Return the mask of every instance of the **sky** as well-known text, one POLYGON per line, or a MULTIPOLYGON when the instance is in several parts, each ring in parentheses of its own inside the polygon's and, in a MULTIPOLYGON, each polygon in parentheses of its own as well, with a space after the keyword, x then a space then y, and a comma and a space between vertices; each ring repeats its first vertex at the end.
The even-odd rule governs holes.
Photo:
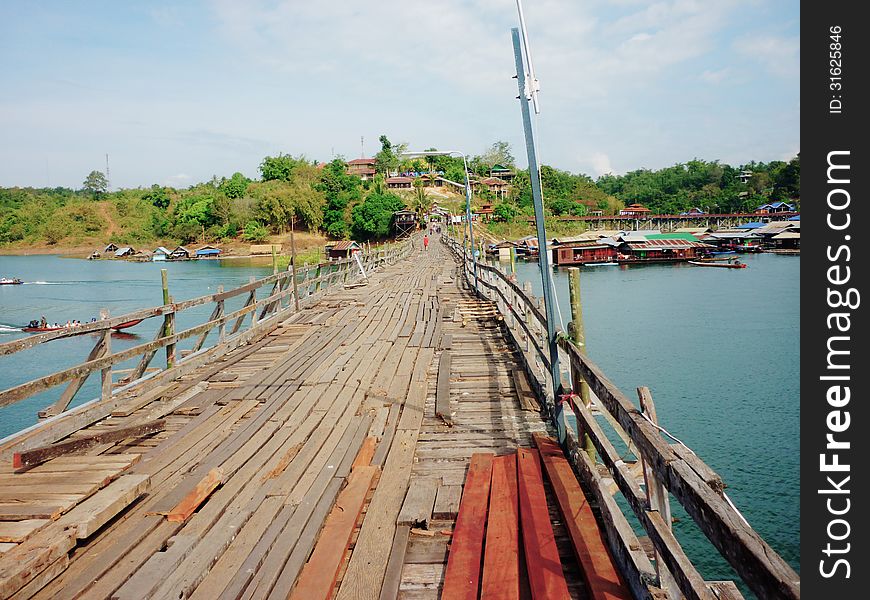
MULTIPOLYGON (((431 147, 481 155, 494 141, 509 141, 519 166, 527 165, 510 29, 519 25, 515 0, 460 0, 414 1, 208 0, 183 2, 0 0, 0 186, 79 187, 89 171, 105 171, 108 153, 111 188, 162 185, 181 187, 238 172, 256 178, 262 157, 284 153, 319 161, 375 155, 381 133, 413 150, 431 147)), ((697 158, 739 165, 754 161, 788 160, 799 152, 799 2, 792 0, 525 0, 524 11, 535 70, 541 89, 536 128, 540 163, 595 177, 646 168, 657 169, 697 158)))

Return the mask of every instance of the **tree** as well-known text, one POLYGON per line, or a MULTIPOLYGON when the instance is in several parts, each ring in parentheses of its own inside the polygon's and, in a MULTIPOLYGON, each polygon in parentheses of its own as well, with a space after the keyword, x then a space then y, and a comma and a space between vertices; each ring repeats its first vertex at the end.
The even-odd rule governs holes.
POLYGON ((94 170, 88 174, 83 183, 83 191, 84 191, 92 195, 95 200, 101 195, 104 194, 108 191, 108 181, 106 177, 102 172, 94 170))
POLYGON ((235 172, 230 179, 223 179, 218 187, 224 194, 227 198, 234 199, 241 198, 245 193, 251 181, 240 172, 235 172))
POLYGON ((393 214, 397 211, 405 209, 405 205, 401 198, 391 193, 379 193, 373 192, 361 203, 352 208, 352 231, 354 238, 360 241, 385 238, 389 235, 393 214))
POLYGON ((259 167, 261 177, 263 181, 277 180, 290 181, 294 171, 299 164, 308 164, 304 157, 295 158, 289 155, 280 154, 276 157, 266 156, 262 161, 259 167))
POLYGON ((495 165, 499 165, 510 168, 515 167, 515 161, 510 144, 504 141, 496 141, 490 147, 481 157, 481 162, 488 166, 490 171, 495 165))
POLYGON ((165 210, 170 205, 170 198, 165 189, 157 184, 154 184, 143 196, 142 198, 157 208, 165 210))
POLYGON ((323 214, 322 227, 330 237, 344 239, 350 234, 350 205, 358 201, 361 197, 361 181, 359 177, 348 175, 346 171, 347 165, 343 160, 335 159, 322 169, 319 183, 315 184, 315 188, 324 193, 325 199, 323 214))
POLYGON ((415 212, 417 217, 418 223, 423 224, 425 217, 432 209, 433 205, 433 201, 426 192, 422 178, 416 177, 413 183, 414 192, 413 193, 413 209, 415 212))
POLYGON ((248 222, 245 226, 243 234, 244 239, 250 242, 260 242, 265 241, 268 237, 268 230, 256 221, 253 220, 248 222))
POLYGON ((381 135, 379 140, 383 148, 375 155, 375 169, 377 173, 383 174, 388 176, 390 172, 398 170, 401 160, 401 155, 407 150, 407 144, 403 143, 394 145, 389 140, 386 135, 381 135))

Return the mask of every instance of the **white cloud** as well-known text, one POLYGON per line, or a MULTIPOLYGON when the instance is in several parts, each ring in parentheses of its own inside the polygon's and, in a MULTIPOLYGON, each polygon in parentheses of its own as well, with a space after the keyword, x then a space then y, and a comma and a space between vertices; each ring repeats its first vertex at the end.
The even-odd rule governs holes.
POLYGON ((734 43, 734 48, 738 53, 763 65, 771 74, 782 77, 790 77, 797 76, 799 71, 799 58, 800 46, 799 39, 795 37, 787 37, 754 33, 739 37, 734 43))
POLYGON ((732 70, 727 67, 716 70, 706 70, 701 73, 699 77, 704 82, 714 85, 718 85, 730 77, 732 70))
POLYGON ((617 174, 612 165, 610 157, 606 154, 602 152, 596 152, 590 157, 589 162, 596 175, 600 177, 600 176, 608 174, 617 174))
POLYGON ((167 177, 164 181, 164 185, 175 188, 187 187, 193 183, 193 179, 191 176, 184 173, 180 173, 167 177))

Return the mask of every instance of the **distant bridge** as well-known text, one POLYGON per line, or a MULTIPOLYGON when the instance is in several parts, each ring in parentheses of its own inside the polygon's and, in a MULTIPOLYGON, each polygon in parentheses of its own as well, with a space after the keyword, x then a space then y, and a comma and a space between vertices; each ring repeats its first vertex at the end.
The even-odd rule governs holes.
MULTIPOLYGON (((783 220, 798 215, 797 212, 759 213, 745 213, 708 214, 698 215, 672 215, 668 214, 639 216, 568 216, 554 217, 559 221, 569 221, 588 222, 590 229, 607 230, 607 229, 624 230, 658 229, 664 231, 671 231, 683 227, 702 227, 729 228, 750 222, 767 222, 775 220, 783 220)), ((528 217, 528 223, 535 223, 534 217, 528 217)))

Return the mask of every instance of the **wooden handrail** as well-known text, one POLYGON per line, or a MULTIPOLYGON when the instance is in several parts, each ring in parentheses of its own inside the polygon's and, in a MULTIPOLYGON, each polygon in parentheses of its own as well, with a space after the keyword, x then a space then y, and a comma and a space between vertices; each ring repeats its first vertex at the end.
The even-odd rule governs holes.
MULTIPOLYGON (((682 505, 698 526, 753 592, 764 598, 800 598, 800 577, 761 537, 723 496, 721 478, 688 449, 678 452, 663 439, 659 430, 567 336, 559 336, 559 349, 568 355, 571 372, 586 381, 603 409, 608 412, 617 433, 630 440, 659 480, 682 505)), ((689 598, 709 598, 710 593, 658 511, 650 510, 649 501, 627 469, 589 408, 569 400, 570 409, 576 416, 582 432, 589 436, 603 463, 611 473, 618 488, 647 532, 658 554, 674 578, 682 594, 689 598)), ((490 274, 508 286, 518 300, 530 309, 530 315, 544 327, 545 318, 532 298, 498 268, 475 261, 478 272, 490 274)), ((499 287, 479 278, 478 283, 489 300, 500 296, 524 335, 532 335, 523 318, 499 287)), ((581 473, 591 473, 590 460, 572 431, 572 460, 581 473)), ((540 344, 531 336, 536 358, 544 363, 547 357, 540 344)), ((461 246, 453 239, 444 240, 461 261, 463 255, 461 246)), ((473 284, 471 260, 466 259, 463 268, 467 282, 473 284)), ((557 404, 550 398, 554 420, 562 416, 557 404)), ((518 341, 520 332, 511 331, 507 323, 509 333, 518 341)), ((593 484, 590 476, 586 481, 587 485, 593 484)))
MULTIPOLYGON (((0 344, 0 356, 23 351, 53 340, 95 333, 106 333, 116 326, 133 320, 172 316, 190 308, 215 302, 215 309, 208 321, 180 332, 166 335, 160 330, 154 340, 113 354, 92 352, 86 361, 78 365, 37 378, 0 392, 0 407, 6 406, 68 381, 72 381, 58 408, 46 412, 46 416, 65 409, 86 378, 96 371, 110 372, 113 365, 143 355, 140 367, 134 371, 141 375, 160 348, 172 347, 180 341, 199 335, 195 349, 199 352, 210 330, 221 328, 222 336, 211 348, 226 344, 241 334, 239 328, 246 316, 251 315, 251 328, 256 328, 265 317, 272 324, 271 317, 292 310, 292 304, 283 308, 283 300, 297 294, 306 298, 323 292, 350 279, 354 281, 363 276, 355 271, 358 262, 353 258, 321 263, 296 272, 297 277, 303 277, 303 284, 295 291, 288 281, 293 276, 292 271, 283 271, 229 290, 145 309, 67 329, 44 333, 0 344), (223 304, 226 300, 249 293, 249 301, 241 308, 229 313, 224 312, 223 304), (254 302, 256 289, 269 285, 273 286, 268 296, 254 302), (237 324, 225 335, 226 324, 234 320, 237 324), (318 275, 309 279, 309 272, 315 270, 318 275), (263 312, 258 317, 256 313, 261 307, 263 312)), ((366 270, 392 263, 408 255, 411 243, 403 242, 366 253, 360 258, 366 270)), ((111 393, 110 386, 104 386, 103 393, 111 393)))

